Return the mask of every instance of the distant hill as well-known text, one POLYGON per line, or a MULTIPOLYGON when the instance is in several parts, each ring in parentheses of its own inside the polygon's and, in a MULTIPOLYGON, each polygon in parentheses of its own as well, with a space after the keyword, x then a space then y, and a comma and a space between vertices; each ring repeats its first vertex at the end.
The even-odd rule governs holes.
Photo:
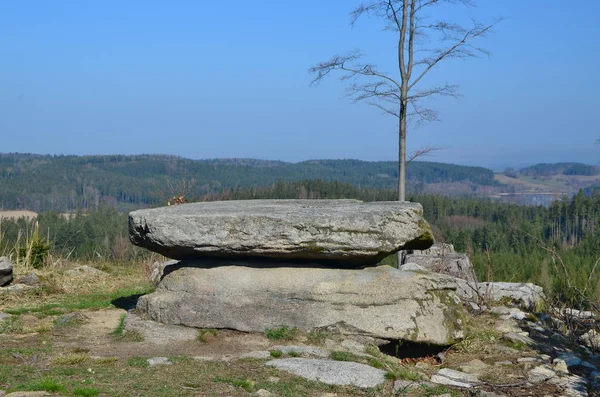
MULTIPOLYGON (((27 209, 35 211, 55 210, 65 212, 80 208, 96 207, 103 202, 120 210, 125 210, 165 203, 170 198, 186 190, 192 199, 208 193, 217 193, 226 190, 270 186, 281 180, 286 181, 312 180, 337 181, 365 188, 395 189, 397 181, 397 163, 392 161, 371 162, 356 160, 312 160, 295 163, 250 159, 223 159, 193 160, 169 155, 124 155, 84 156, 46 155, 10 153, 0 155, 0 209, 27 209)), ((459 194, 472 194, 484 187, 500 190, 500 185, 494 178, 494 173, 489 169, 440 163, 415 161, 408 165, 409 190, 421 192, 439 192, 459 194)))
POLYGON ((518 171, 520 174, 535 177, 535 176, 542 177, 542 176, 565 175, 594 176, 600 174, 600 167, 590 165, 581 163, 576 163, 565 162, 561 163, 553 163, 555 164, 542 163, 524 168, 518 171))

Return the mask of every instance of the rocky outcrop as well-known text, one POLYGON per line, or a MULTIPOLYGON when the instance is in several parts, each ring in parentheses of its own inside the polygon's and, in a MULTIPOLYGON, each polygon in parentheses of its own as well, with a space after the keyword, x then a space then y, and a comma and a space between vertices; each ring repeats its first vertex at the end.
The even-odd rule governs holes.
POLYGON ((244 331, 262 332, 266 329, 284 326, 296 327, 306 331, 335 328, 344 332, 384 339, 395 339, 441 345, 449 345, 462 336, 460 306, 454 293, 452 280, 443 276, 404 272, 385 266, 360 270, 304 268, 257 268, 237 266, 222 266, 202 268, 200 263, 188 263, 166 275, 155 292, 140 298, 137 306, 154 320, 169 324, 179 324, 202 328, 226 328, 244 331))
POLYGON ((542 287, 529 283, 489 282, 467 282, 463 280, 456 279, 458 287, 457 292, 463 299, 473 300, 500 301, 508 299, 518 305, 528 308, 533 308, 536 304, 540 302, 545 298, 542 287))
POLYGON ((13 265, 7 257, 3 256, 4 257, 0 257, 0 287, 5 286, 11 283, 13 279, 13 265))
POLYGON ((469 257, 465 254, 455 252, 454 247, 450 244, 436 244, 426 250, 417 250, 407 251, 402 259, 402 265, 409 264, 417 264, 430 271, 443 274, 462 279, 472 282, 476 280, 474 269, 469 257))
POLYGON ((401 249, 427 249, 433 242, 433 237, 429 226, 422 216, 422 207, 419 203, 397 202, 362 202, 354 200, 249 200, 197 203, 134 211, 129 216, 130 239, 135 244, 174 259, 190 259, 206 257, 250 257, 273 258, 280 260, 307 260, 319 262, 335 261, 343 267, 373 265, 385 257, 401 249))

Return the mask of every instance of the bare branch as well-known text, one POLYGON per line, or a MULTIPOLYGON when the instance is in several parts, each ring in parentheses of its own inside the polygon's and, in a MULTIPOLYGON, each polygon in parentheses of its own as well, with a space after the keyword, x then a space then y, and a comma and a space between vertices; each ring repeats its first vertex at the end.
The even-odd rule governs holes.
POLYGON ((415 91, 408 96, 408 101, 414 101, 428 97, 435 96, 443 96, 457 98, 461 96, 458 90, 458 85, 451 85, 447 84, 443 86, 432 87, 424 90, 415 91))
POLYGON ((418 77, 409 84, 409 90, 413 88, 433 67, 446 58, 459 58, 476 57, 480 54, 490 54, 481 48, 471 46, 469 42, 475 38, 484 36, 501 20, 498 20, 492 24, 484 26, 474 20, 474 27, 468 31, 457 25, 441 22, 430 26, 432 29, 440 31, 446 35, 444 40, 451 40, 455 43, 445 49, 435 50, 433 56, 420 61, 421 64, 427 65, 418 77), (460 37, 453 36, 452 33, 460 35, 460 37))
POLYGON ((415 151, 409 155, 406 161, 407 165, 414 160, 419 157, 431 155, 432 152, 447 149, 447 147, 441 146, 436 146, 428 145, 426 146, 421 148, 415 151))

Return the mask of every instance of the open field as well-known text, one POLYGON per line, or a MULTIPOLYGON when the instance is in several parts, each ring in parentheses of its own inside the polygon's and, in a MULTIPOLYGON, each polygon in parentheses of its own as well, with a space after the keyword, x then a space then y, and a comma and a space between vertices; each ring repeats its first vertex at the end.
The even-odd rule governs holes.
POLYGON ((33 219, 37 217, 37 213, 32 211, 26 210, 12 210, 10 211, 0 211, 0 220, 5 219, 14 219, 25 218, 25 219, 29 220, 33 219))

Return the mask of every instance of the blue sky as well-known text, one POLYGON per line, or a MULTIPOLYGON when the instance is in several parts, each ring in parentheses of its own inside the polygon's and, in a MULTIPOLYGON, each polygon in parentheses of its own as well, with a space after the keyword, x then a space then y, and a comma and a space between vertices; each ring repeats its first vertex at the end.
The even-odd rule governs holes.
MULTIPOLYGON (((367 105, 352 103, 344 94, 344 84, 333 77, 318 86, 310 86, 308 67, 335 54, 361 48, 382 70, 395 71, 395 38, 372 19, 364 19, 351 29, 348 14, 360 1, 344 0, 172 1, 18 1, 0 1, 0 152, 24 152, 57 154, 164 153, 192 158, 245 157, 291 161, 324 158, 353 158, 367 160, 397 160, 396 120, 367 105)), ((595 164, 600 160, 598 113, 600 106, 600 30, 596 19, 600 13, 600 1, 578 0, 567 5, 564 0, 479 0, 477 8, 452 7, 430 12, 431 17, 463 20, 470 15, 485 22, 504 17, 494 34, 479 43, 494 53, 491 58, 447 62, 432 71, 426 83, 459 83, 463 98, 437 100, 432 104, 441 114, 442 121, 409 130, 409 151, 430 144, 447 147, 427 160, 501 168, 542 162, 579 161, 595 164)))

